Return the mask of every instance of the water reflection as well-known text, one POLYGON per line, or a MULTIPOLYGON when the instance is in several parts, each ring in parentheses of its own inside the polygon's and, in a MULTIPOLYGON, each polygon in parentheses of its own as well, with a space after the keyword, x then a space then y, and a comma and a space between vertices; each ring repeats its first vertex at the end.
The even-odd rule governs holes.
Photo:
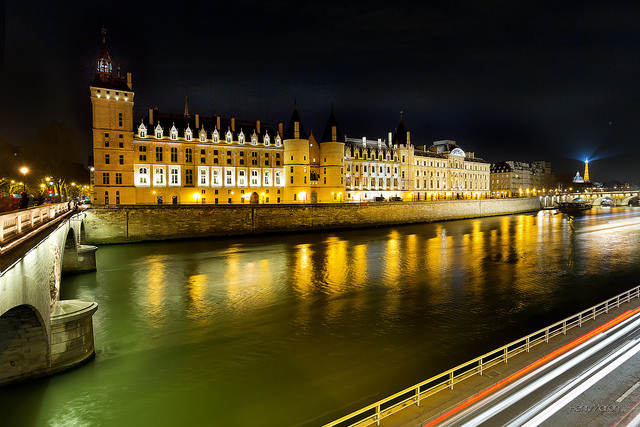
MULTIPOLYGON (((75 289, 77 293, 63 297, 97 300, 101 307, 96 316, 96 341, 98 356, 92 365, 48 380, 45 396, 39 407, 40 426, 70 416, 64 409, 69 402, 83 406, 73 398, 82 389, 87 402, 79 411, 85 424, 99 425, 103 419, 113 420, 113 424, 128 424, 144 415, 146 424, 209 424, 213 412, 218 425, 251 425, 259 413, 261 425, 321 425, 343 414, 410 385, 636 285, 640 267, 640 210, 611 209, 611 215, 597 213, 571 219, 559 214, 519 215, 377 229, 190 242, 156 243, 103 247, 98 252, 98 274, 66 277, 63 289, 75 289)), ((11 399, 30 403, 33 392, 26 390, 0 396, 12 408, 11 399)))

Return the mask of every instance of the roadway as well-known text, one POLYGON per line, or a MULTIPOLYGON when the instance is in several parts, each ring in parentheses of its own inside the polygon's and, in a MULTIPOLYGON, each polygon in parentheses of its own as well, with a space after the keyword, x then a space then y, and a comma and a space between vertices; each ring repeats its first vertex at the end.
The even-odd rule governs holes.
POLYGON ((616 317, 598 328, 596 322, 582 330, 583 335, 566 343, 527 365, 473 396, 443 410, 439 414, 415 423, 415 418, 411 425, 473 426, 480 425, 522 426, 597 425, 640 425, 640 308, 616 317))

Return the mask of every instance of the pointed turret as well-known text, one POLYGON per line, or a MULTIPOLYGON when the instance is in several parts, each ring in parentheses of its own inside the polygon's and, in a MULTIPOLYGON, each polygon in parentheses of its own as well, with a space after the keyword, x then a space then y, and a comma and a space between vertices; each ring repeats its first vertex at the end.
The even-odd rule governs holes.
POLYGON ((291 118, 284 136, 284 140, 291 139, 308 139, 306 134, 296 106, 292 114, 291 118))
POLYGON ((320 141, 323 142, 345 142, 344 137, 340 131, 337 121, 334 114, 333 109, 329 118, 322 137, 320 141))
POLYGON ((401 110, 400 115, 400 121, 397 129, 393 139, 393 144, 398 146, 403 145, 407 146, 408 140, 408 133, 405 128, 403 120, 403 113, 401 110))
POLYGON ((188 95, 185 95, 185 99, 184 116, 185 118, 189 118, 190 117, 188 101, 188 95))
POLYGON ((107 80, 112 77, 112 62, 110 56, 106 47, 106 29, 102 27, 102 44, 100 52, 97 58, 97 72, 99 77, 103 80, 107 80))

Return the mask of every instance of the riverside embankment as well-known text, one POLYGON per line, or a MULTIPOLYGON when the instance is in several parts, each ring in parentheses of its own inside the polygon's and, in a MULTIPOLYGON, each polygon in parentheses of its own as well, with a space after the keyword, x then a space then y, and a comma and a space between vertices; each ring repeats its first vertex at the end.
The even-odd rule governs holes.
POLYGON ((492 216, 535 211, 542 207, 538 198, 519 198, 514 199, 460 200, 416 202, 344 204, 228 205, 128 205, 93 207, 86 212, 85 227, 86 241, 91 244, 120 243, 141 241, 220 236, 243 235, 271 233, 372 227, 492 216))

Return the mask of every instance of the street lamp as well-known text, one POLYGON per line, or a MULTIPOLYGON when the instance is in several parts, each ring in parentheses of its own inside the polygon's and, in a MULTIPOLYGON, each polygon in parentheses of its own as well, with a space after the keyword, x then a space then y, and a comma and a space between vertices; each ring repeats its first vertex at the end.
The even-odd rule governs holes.
POLYGON ((24 179, 23 186, 23 192, 26 192, 26 175, 28 172, 29 171, 28 168, 23 166, 20 170, 23 175, 24 179))

